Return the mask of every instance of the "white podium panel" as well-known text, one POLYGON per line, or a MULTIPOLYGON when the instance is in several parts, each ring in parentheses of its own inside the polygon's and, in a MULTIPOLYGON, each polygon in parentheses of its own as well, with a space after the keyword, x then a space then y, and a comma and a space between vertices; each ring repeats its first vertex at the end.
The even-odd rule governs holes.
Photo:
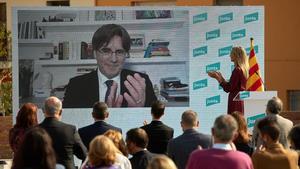
POLYGON ((247 122, 248 130, 251 134, 254 126, 255 120, 260 118, 265 117, 265 112, 267 103, 272 97, 276 97, 277 95, 277 91, 268 91, 260 92, 262 91, 254 92, 246 91, 242 91, 233 99, 236 100, 243 100, 244 102, 244 116, 247 122))

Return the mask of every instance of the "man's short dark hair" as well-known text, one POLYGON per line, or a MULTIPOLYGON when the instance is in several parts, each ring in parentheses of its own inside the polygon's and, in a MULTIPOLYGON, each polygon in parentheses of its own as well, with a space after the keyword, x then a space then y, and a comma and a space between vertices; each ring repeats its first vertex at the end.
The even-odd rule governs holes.
POLYGON ((97 119, 104 120, 107 116, 108 111, 108 107, 106 103, 102 102, 96 102, 93 106, 93 112, 92 114, 95 119, 97 119))
POLYGON ((138 147, 142 148, 146 148, 148 144, 148 136, 144 129, 138 128, 132 128, 134 129, 130 129, 126 134, 126 140, 131 142, 135 144, 138 147))
POLYGON ((127 31, 122 26, 115 24, 108 24, 101 26, 94 34, 92 40, 92 45, 94 50, 98 50, 99 49, 103 46, 107 46, 112 38, 115 36, 117 36, 121 37, 122 43, 122 45, 126 52, 129 52, 131 43, 130 37, 127 31))
POLYGON ((191 110, 189 110, 185 111, 182 115, 181 118, 182 124, 183 122, 186 126, 190 127, 194 127, 197 126, 198 118, 197 113, 195 111, 191 110))
POLYGON ((293 127, 288 135, 288 137, 294 145, 294 149, 299 150, 300 150, 300 124, 298 124, 293 127))
POLYGON ((282 111, 283 107, 283 104, 280 98, 276 97, 274 97, 268 101, 267 105, 267 109, 270 113, 274 114, 278 114, 282 111))
POLYGON ((160 118, 164 113, 165 108, 165 104, 162 102, 158 100, 156 102, 155 100, 152 104, 151 108, 151 112, 155 118, 160 118))
POLYGON ((272 117, 268 117, 268 116, 264 118, 258 122, 258 128, 261 134, 265 134, 269 136, 273 141, 277 141, 279 139, 280 135, 280 127, 278 125, 276 118, 272 117))

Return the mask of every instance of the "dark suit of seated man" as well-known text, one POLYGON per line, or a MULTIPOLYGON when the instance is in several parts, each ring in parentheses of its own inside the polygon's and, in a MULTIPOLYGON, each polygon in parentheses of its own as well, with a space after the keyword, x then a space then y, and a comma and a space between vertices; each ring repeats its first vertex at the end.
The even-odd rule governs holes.
POLYGON ((149 107, 153 101, 157 100, 153 90, 153 87, 148 75, 138 72, 130 71, 132 70, 123 69, 126 57, 129 56, 130 45, 131 41, 128 33, 122 26, 114 24, 107 24, 99 28, 94 34, 92 40, 93 52, 97 62, 98 68, 96 71, 70 79, 65 92, 63 103, 63 108, 90 108, 97 101, 105 101, 109 107, 149 107))
POLYGON ((145 130, 147 134, 149 139, 149 143, 147 147, 148 150, 153 153, 162 154, 167 154, 167 147, 169 140, 173 138, 174 130, 170 127, 166 125, 160 120, 161 118, 164 114, 165 106, 163 102, 159 101, 154 101, 151 107, 152 122, 151 123, 141 127, 141 128, 145 130))
POLYGON ((58 98, 54 97, 50 97, 46 99, 43 111, 44 111, 45 118, 39 126, 47 131, 51 138, 53 143, 53 147, 56 153, 56 157, 57 163, 64 165, 68 169, 75 169, 74 160, 73 155, 76 155, 79 159, 84 160, 87 152, 86 148, 83 144, 77 131, 75 126, 68 124, 64 123, 60 121, 62 113, 62 103, 58 98))
POLYGON ((78 130, 80 136, 85 146, 88 148, 90 143, 96 136, 104 134, 106 131, 110 129, 115 130, 121 133, 122 133, 122 130, 105 122, 105 119, 107 119, 109 115, 108 108, 105 102, 96 102, 93 107, 93 110, 92 115, 95 121, 93 124, 83 127, 78 130))

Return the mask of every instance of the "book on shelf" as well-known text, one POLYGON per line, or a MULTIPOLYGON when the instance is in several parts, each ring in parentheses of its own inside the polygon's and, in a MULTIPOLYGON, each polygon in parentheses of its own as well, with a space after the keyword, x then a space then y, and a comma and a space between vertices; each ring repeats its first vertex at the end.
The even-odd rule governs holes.
POLYGON ((80 59, 93 59, 95 58, 93 54, 93 52, 92 43, 88 43, 83 41, 81 43, 81 55, 80 59))
POLYGON ((148 46, 145 52, 144 57, 144 58, 148 58, 154 56, 171 56, 170 53, 169 48, 168 50, 169 41, 162 40, 160 39, 153 39, 152 41, 148 43, 148 46))
POLYGON ((160 94, 165 97, 168 98, 183 97, 189 97, 189 92, 188 88, 187 90, 171 91, 163 89, 161 89, 160 94))
POLYGON ((45 38, 45 33, 41 28, 37 26, 37 21, 29 21, 20 23, 18 23, 18 38, 21 39, 41 39, 45 38))

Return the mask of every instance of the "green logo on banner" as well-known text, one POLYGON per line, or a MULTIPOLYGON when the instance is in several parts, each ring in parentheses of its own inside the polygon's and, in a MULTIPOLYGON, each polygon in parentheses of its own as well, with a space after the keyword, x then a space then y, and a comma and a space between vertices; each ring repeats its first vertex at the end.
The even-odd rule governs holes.
POLYGON ((248 128, 253 127, 254 127, 255 121, 258 119, 260 119, 266 116, 265 113, 261 113, 263 114, 254 115, 256 116, 251 116, 247 118, 247 124, 248 128))
POLYGON ((207 79, 202 79, 204 80, 200 80, 193 83, 193 90, 199 89, 202 88, 207 87, 207 79))
POLYGON ((218 30, 209 31, 211 32, 206 32, 206 40, 208 40, 220 37, 220 29, 216 29, 218 30))
POLYGON ((220 62, 216 62, 218 63, 211 64, 206 66, 206 72, 213 71, 221 70, 220 69, 220 62))
POLYGON ((219 24, 222 23, 227 22, 233 20, 233 13, 226 13, 228 14, 220 15, 218 19, 219 19, 219 24))
POLYGON ((248 23, 251 22, 259 20, 258 19, 258 12, 254 13, 252 13, 244 16, 244 23, 248 23))
POLYGON ((208 47, 206 46, 202 46, 204 47, 198 47, 200 48, 193 49, 193 57, 194 57, 207 54, 208 47))
POLYGON ((206 106, 209 106, 220 103, 220 95, 216 95, 218 96, 209 97, 211 98, 206 98, 206 106))
POLYGON ((231 53, 232 46, 226 46, 228 47, 220 48, 218 51, 218 55, 219 57, 223 56, 228 55, 231 53))
POLYGON ((242 91, 244 92, 240 92, 240 99, 243 99, 251 97, 250 96, 250 92, 248 91, 242 91))
POLYGON ((245 37, 246 35, 246 29, 240 29, 242 30, 238 30, 231 33, 231 40, 239 39, 245 37))
POLYGON ((203 13, 201 14, 200 14, 193 16, 193 24, 205 21, 207 20, 207 13, 203 13))
MULTIPOLYGON (((255 54, 259 53, 258 52, 258 45, 255 45, 254 48, 255 54)), ((249 56, 250 52, 250 49, 252 48, 249 47, 245 49, 248 56, 249 56)))

